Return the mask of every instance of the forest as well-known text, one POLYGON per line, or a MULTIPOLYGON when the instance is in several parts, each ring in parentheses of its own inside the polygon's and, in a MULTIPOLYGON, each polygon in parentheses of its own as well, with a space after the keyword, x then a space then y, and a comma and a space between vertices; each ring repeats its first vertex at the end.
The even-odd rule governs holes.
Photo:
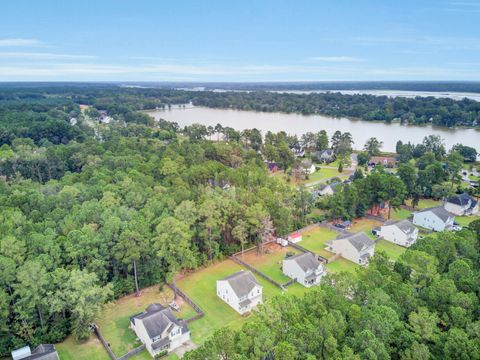
MULTIPOLYGON (((330 140, 323 131, 298 138, 282 132, 262 134, 254 128, 240 132, 224 126, 208 127, 198 124, 180 128, 178 124, 154 120, 139 110, 198 100, 195 93, 176 90, 64 85, 53 87, 9 87, 0 92, 0 342, 0 357, 25 344, 58 343, 71 333, 79 342, 90 337, 89 327, 105 303, 148 286, 174 281, 177 274, 224 258, 249 245, 260 245, 275 235, 282 236, 325 217, 347 219, 363 215, 370 206, 386 201, 396 208, 409 199, 415 202, 421 197, 443 197, 458 190, 458 170, 473 152, 467 147, 445 148, 440 138, 427 136, 421 144, 396 144, 400 160, 398 178, 379 166, 368 176, 358 169, 352 182, 328 200, 317 200, 303 187, 295 187, 279 177, 270 176, 265 161, 273 161, 292 178, 299 174, 301 163, 289 149, 300 145, 316 151, 332 147, 343 161, 350 158, 352 139, 349 133, 336 133, 330 140), (100 122, 102 111, 114 119, 109 125, 100 122), (323 209, 323 217, 313 214, 312 209, 323 209)), ((379 253, 371 266, 355 275, 333 275, 325 285, 300 299, 278 298, 237 332, 222 330, 186 359, 289 359, 340 358, 379 359, 480 358, 479 287, 479 224, 474 222, 460 233, 426 237, 393 264, 379 253)), ((381 141, 371 139, 358 159, 362 166, 381 148, 381 141)))

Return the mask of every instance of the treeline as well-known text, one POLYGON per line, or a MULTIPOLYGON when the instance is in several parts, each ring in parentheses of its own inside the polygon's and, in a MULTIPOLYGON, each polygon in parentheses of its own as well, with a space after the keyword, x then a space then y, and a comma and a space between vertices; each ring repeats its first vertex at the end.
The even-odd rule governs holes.
POLYGON ((0 304, 0 355, 6 355, 13 349, 25 344, 56 343, 72 332, 79 339, 86 339, 90 333, 88 327, 105 301, 133 292, 139 288, 172 280, 182 269, 191 269, 240 250, 244 246, 255 244, 259 246, 276 234, 283 235, 304 225, 303 195, 281 181, 269 176, 262 158, 255 150, 236 141, 215 143, 199 139, 191 141, 175 131, 175 126, 165 123, 163 129, 147 127, 143 125, 114 123, 99 128, 96 137, 89 136, 82 142, 71 141, 65 145, 36 144, 30 139, 15 139, 11 145, 3 145, 0 151, 0 304))
POLYGON ((313 359, 343 359, 347 360, 374 359, 379 360, 480 359, 480 321, 479 312, 480 272, 479 259, 480 245, 479 236, 480 222, 476 221, 471 227, 476 230, 464 230, 458 233, 441 233, 420 240, 393 264, 382 252, 377 252, 367 268, 363 268, 353 275, 347 273, 328 275, 323 284, 309 291, 301 298, 292 296, 275 298, 253 315, 253 319, 243 325, 242 330, 221 329, 199 349, 184 355, 187 360, 243 359, 273 359, 278 360, 313 359))
POLYGON ((339 93, 319 93, 303 94, 281 93, 255 91, 253 92, 199 92, 194 95, 193 104, 215 108, 231 108, 241 110, 250 110, 268 112, 300 113, 305 115, 316 114, 338 117, 351 117, 369 121, 383 121, 387 122, 398 121, 409 124, 431 124, 448 127, 457 126, 478 126, 480 122, 480 102, 467 99, 457 101, 449 98, 417 97, 413 98, 366 95, 346 95, 339 93))

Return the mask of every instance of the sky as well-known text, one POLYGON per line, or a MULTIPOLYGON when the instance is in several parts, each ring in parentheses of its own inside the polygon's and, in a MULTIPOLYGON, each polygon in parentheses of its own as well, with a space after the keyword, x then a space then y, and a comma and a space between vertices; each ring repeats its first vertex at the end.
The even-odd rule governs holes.
POLYGON ((2 0, 0 15, 0 81, 318 81, 449 80, 480 80, 480 0, 329 0, 174 0, 2 0))

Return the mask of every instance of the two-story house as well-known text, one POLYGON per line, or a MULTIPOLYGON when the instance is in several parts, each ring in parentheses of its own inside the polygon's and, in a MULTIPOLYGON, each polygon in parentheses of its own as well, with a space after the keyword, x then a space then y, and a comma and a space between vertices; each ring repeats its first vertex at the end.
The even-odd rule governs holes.
POLYGON ((454 223, 454 216, 445 209, 444 206, 437 206, 439 207, 430 208, 422 210, 413 214, 413 224, 432 230, 437 231, 452 230, 454 223))
POLYGON ((464 193, 451 197, 445 202, 444 206, 447 211, 455 215, 462 216, 467 215, 471 215, 475 214, 479 212, 479 206, 478 202, 472 197, 468 194, 464 192, 464 193))
POLYGON ((289 277, 296 280, 299 283, 306 287, 310 287, 319 284, 322 276, 326 274, 325 269, 321 262, 312 253, 309 252, 305 253, 301 253, 284 259, 282 269, 284 274, 289 277))
POLYGON ((144 312, 131 317, 130 322, 130 326, 134 331, 139 339, 145 344, 148 351, 153 357, 165 351, 169 352, 179 347, 190 339, 190 332, 185 321, 177 319, 170 308, 166 307, 156 303, 148 306, 144 312))
POLYGON ((400 221, 394 222, 387 222, 385 225, 381 226, 377 234, 381 237, 388 241, 404 247, 409 247, 415 243, 417 239, 419 231, 410 221, 405 219, 400 221))
POLYGON ((253 274, 249 271, 243 271, 243 270, 217 281, 217 296, 219 297, 239 313, 242 314, 249 312, 260 303, 262 303, 263 288, 257 281, 253 274))
POLYGON ((327 250, 339 255, 344 258, 361 265, 367 265, 370 257, 374 256, 375 246, 375 242, 362 232, 351 235, 341 235, 336 239, 326 242, 327 250))

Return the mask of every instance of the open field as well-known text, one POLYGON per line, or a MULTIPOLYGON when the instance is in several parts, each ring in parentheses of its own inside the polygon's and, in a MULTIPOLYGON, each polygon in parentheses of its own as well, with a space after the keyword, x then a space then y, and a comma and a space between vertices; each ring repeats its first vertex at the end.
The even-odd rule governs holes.
POLYGON ((375 239, 377 238, 372 234, 371 230, 376 227, 383 225, 383 223, 379 221, 371 219, 365 218, 361 218, 357 219, 354 219, 351 226, 348 230, 350 233, 365 232, 370 238, 375 239))
POLYGON ((299 251, 291 247, 282 247, 276 244, 270 244, 265 250, 264 255, 257 255, 256 251, 254 250, 247 252, 243 255, 239 255, 238 258, 262 272, 274 280, 282 284, 290 280, 290 279, 282 273, 282 262, 288 252, 299 253, 299 251))
POLYGON ((381 239, 376 242, 375 249, 375 251, 384 251, 390 259, 395 260, 397 260, 406 250, 406 248, 400 246, 386 240, 382 239, 381 239))
POLYGON ((330 240, 335 239, 338 234, 334 231, 322 227, 318 227, 311 230, 302 233, 302 241, 297 244, 317 254, 327 258, 331 257, 332 253, 326 250, 325 249, 325 243, 330 240))
MULTIPOLYGON (((217 329, 225 326, 229 326, 233 328, 240 328, 249 316, 241 316, 233 309, 219 298, 216 296, 216 281, 243 269, 242 267, 231 260, 226 260, 194 272, 177 281, 177 286, 189 296, 205 313, 204 317, 190 324, 192 339, 196 344, 200 344, 204 341, 217 329)), ((264 302, 279 294, 283 291, 259 277, 255 276, 263 288, 263 296, 264 302)))

